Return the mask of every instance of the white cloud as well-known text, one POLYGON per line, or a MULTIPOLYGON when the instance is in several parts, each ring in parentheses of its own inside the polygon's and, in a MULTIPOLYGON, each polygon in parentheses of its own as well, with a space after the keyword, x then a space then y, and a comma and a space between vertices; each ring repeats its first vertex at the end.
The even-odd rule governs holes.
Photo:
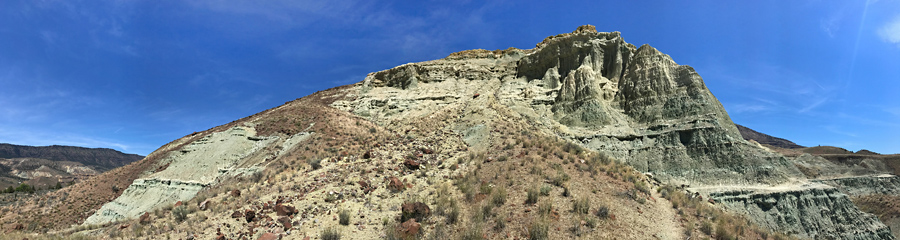
POLYGON ((883 40, 887 42, 896 44, 900 44, 900 16, 896 16, 893 20, 889 22, 878 30, 878 34, 883 40))

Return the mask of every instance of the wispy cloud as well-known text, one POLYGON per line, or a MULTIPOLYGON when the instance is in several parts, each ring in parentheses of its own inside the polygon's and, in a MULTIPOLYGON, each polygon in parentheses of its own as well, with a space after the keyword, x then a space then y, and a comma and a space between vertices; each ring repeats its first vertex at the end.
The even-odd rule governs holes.
POLYGON ((900 14, 877 30, 878 35, 886 42, 900 45, 900 14))

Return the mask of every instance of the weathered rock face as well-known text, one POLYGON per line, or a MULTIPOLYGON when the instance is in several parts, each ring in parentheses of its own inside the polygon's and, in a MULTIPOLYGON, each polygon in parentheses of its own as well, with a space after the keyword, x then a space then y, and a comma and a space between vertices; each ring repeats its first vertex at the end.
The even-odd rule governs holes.
MULTIPOLYGON (((722 106, 705 86, 701 78, 691 67, 676 64, 670 57, 647 45, 638 48, 624 41, 618 32, 599 33, 586 28, 572 33, 549 38, 531 50, 512 49, 474 54, 454 54, 446 59, 410 64, 371 74, 367 77, 356 100, 335 102, 335 106, 385 124, 399 118, 426 115, 439 110, 472 104, 499 104, 561 136, 580 143, 589 148, 610 154, 629 163, 642 171, 651 172, 663 180, 681 183, 777 183, 803 175, 782 156, 765 151, 744 141, 722 106), (490 97, 472 99, 476 93, 490 97)), ((461 123, 455 128, 464 134, 467 142, 474 146, 478 146, 480 123, 461 123)), ((490 115, 495 113, 471 112, 466 115, 490 115)))
POLYGON ((530 50, 509 49, 500 51, 475 50, 454 54, 445 59, 409 64, 370 74, 357 88, 351 99, 335 101, 331 106, 360 115, 382 125, 395 124, 405 119, 434 116, 444 111, 459 117, 444 122, 474 150, 490 140, 488 132, 497 117, 523 119, 539 131, 560 137, 628 163, 641 171, 653 173, 655 177, 666 183, 711 188, 704 194, 724 200, 736 211, 749 214, 752 219, 764 227, 808 237, 891 238, 890 234, 878 219, 861 212, 841 193, 830 187, 799 190, 771 188, 760 194, 748 186, 789 183, 806 177, 790 160, 781 155, 745 141, 723 107, 707 88, 698 73, 691 67, 676 64, 670 57, 647 45, 638 48, 624 41, 618 32, 599 33, 588 28, 579 28, 576 32, 549 37, 530 50), (720 191, 715 185, 727 184, 738 190, 720 191), (770 202, 774 205, 763 210, 756 204, 770 202))
POLYGON ((843 193, 851 196, 855 196, 879 194, 900 196, 900 177, 893 175, 886 175, 880 175, 858 176, 838 178, 814 180, 814 182, 818 182, 824 184, 835 187, 843 193))
POLYGON ((834 188, 818 184, 813 184, 786 190, 773 191, 762 189, 744 189, 711 193, 710 197, 730 208, 737 212, 741 212, 753 217, 760 226, 778 230, 801 237, 816 239, 894 239, 889 228, 878 220, 874 215, 862 212, 853 204, 847 196, 834 188))
POLYGON ((255 171, 253 165, 259 161, 258 151, 274 142, 277 138, 267 138, 257 137, 254 128, 247 126, 234 127, 226 131, 211 134, 175 151, 170 152, 169 156, 162 161, 167 166, 164 170, 153 173, 143 178, 135 180, 117 199, 104 205, 90 217, 85 220, 84 224, 96 224, 137 217, 146 212, 181 201, 186 201, 192 198, 202 189, 217 180, 220 176, 233 175, 255 171))

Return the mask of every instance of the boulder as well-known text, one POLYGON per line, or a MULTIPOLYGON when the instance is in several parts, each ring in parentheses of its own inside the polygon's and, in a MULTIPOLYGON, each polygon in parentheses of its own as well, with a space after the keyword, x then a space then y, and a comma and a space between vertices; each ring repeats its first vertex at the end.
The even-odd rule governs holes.
POLYGON ((404 222, 409 219, 415 219, 420 222, 430 215, 431 211, 427 204, 420 202, 415 202, 411 203, 405 203, 401 205, 401 222, 404 222))
POLYGON ((230 195, 233 197, 240 197, 241 193, 241 191, 236 189, 230 192, 230 195))
POLYGON ((420 164, 418 161, 411 159, 406 159, 403 164, 409 169, 414 170, 416 170, 420 168, 420 164))
POLYGON ((400 239, 414 239, 420 233, 421 225, 417 223, 415 219, 409 219, 401 224, 398 229, 398 233, 400 234, 400 239))
POLYGON ((243 217, 243 213, 239 211, 234 211, 231 215, 232 218, 238 218, 243 217))
POLYGON ((402 181, 400 181, 397 177, 393 177, 393 176, 389 178, 389 183, 388 188, 393 191, 403 191, 405 188, 405 186, 402 181))
POLYGON ((251 222, 255 220, 256 218, 256 212, 248 209, 244 213, 244 218, 245 218, 247 222, 251 222))
POLYGON ((150 214, 149 212, 145 212, 144 214, 139 217, 139 223, 143 224, 147 224, 150 223, 150 214))
POLYGON ((209 207, 211 203, 209 199, 202 201, 199 205, 199 209, 203 211, 207 210, 209 207))

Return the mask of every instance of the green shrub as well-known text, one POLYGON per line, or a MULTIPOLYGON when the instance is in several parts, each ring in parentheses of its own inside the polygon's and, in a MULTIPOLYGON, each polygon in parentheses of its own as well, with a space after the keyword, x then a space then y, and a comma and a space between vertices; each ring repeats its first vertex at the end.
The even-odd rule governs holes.
POLYGON ((321 164, 322 159, 308 159, 307 162, 314 170, 319 169, 322 167, 321 164))
POLYGON ((701 232, 702 232, 707 235, 711 235, 713 231, 713 226, 711 222, 707 220, 704 220, 701 225, 700 228, 701 232))
POLYGON ((599 207, 598 205, 598 209, 595 213, 596 216, 602 219, 605 219, 609 217, 609 211, 608 207, 604 205, 600 205, 599 207))
POLYGON ((533 204, 537 203, 538 197, 540 193, 536 187, 532 187, 527 190, 526 204, 533 204))
POLYGON ((329 227, 325 229, 320 233, 320 238, 323 240, 339 240, 341 239, 341 235, 339 231, 335 228, 333 227, 329 227))
POLYGON ((540 203, 538 207, 538 212, 541 216, 545 216, 549 214, 552 210, 552 202, 548 201, 550 200, 546 200, 540 203))
POLYGON ((184 205, 180 205, 182 206, 175 207, 172 211, 174 217, 177 222, 181 222, 187 219, 187 215, 189 214, 189 210, 184 205))
POLYGON ((583 196, 574 201, 573 205, 573 209, 576 213, 581 214, 587 214, 589 211, 590 206, 590 202, 588 198, 585 196, 583 196))
POLYGON ((549 230, 549 226, 546 222, 540 221, 534 221, 529 227, 529 239, 534 240, 544 240, 549 239, 549 235, 548 234, 549 230))
POLYGON ((543 185, 540 189, 540 195, 545 196, 549 196, 550 192, 552 189, 551 187, 547 185, 543 185))
POLYGON ((342 225, 349 225, 350 219, 350 214, 348 210, 344 209, 339 211, 339 223, 342 225))
POLYGON ((497 206, 500 206, 504 204, 507 198, 507 193, 505 188, 501 186, 499 186, 492 196, 492 203, 497 206))

